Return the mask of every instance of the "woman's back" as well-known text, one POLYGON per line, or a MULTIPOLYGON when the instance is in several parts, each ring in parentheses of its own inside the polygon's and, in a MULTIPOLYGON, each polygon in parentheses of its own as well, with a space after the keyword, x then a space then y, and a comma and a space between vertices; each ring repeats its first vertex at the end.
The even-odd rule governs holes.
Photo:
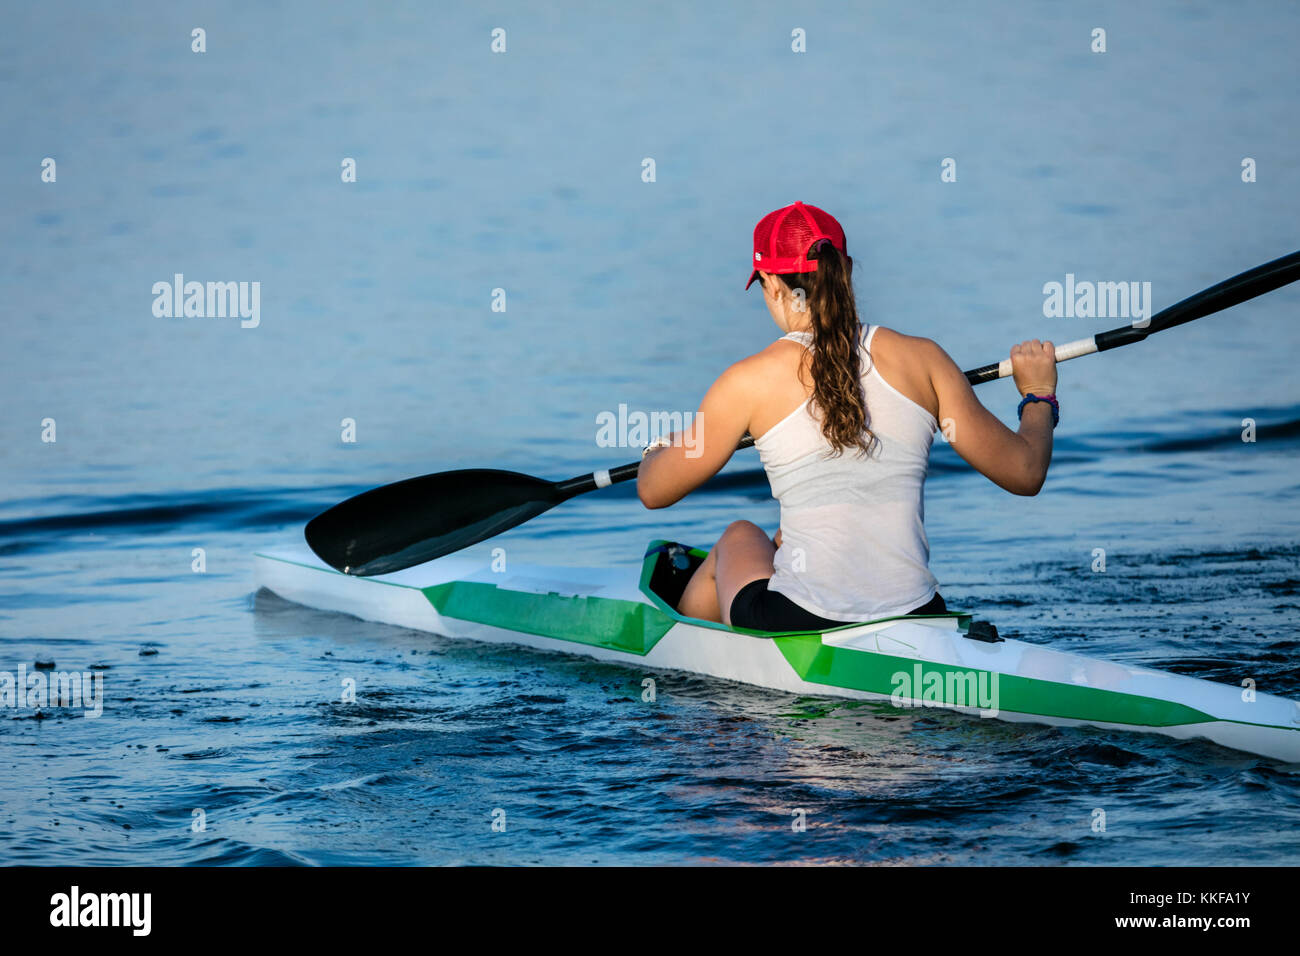
MULTIPOLYGON (((762 428, 801 391, 810 391, 797 376, 801 355, 792 364, 789 346, 781 347, 775 365, 786 366, 755 419, 756 446, 780 505, 782 544, 776 553, 770 587, 815 614, 829 619, 853 621, 904 613, 929 601, 937 592, 937 581, 928 569, 928 545, 923 524, 923 488, 936 422, 934 414, 883 377, 871 354, 877 327, 864 330, 861 351, 861 381, 873 443, 869 456, 850 448, 834 456, 822 430, 818 409, 810 395, 784 417, 762 428)), ((793 332, 783 338, 804 347, 811 345, 811 335, 793 332)))

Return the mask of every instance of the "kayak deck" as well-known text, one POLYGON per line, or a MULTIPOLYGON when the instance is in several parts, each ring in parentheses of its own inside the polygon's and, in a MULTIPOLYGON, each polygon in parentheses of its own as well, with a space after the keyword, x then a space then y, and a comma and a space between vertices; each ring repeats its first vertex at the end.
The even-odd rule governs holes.
POLYGON ((1290 762, 1300 762, 1300 704, 1261 692, 1246 700, 1243 689, 999 638, 975 626, 968 614, 896 617, 819 632, 761 635, 679 615, 675 607, 687 580, 705 552, 662 540, 650 544, 639 573, 634 568, 521 567, 498 571, 482 560, 452 555, 389 574, 363 578, 342 574, 325 565, 305 545, 256 554, 257 583, 293 603, 452 637, 517 644, 663 670, 679 670, 801 694, 893 701, 899 707, 939 707, 1006 720, 1153 732, 1180 738, 1204 737, 1227 747, 1290 762))

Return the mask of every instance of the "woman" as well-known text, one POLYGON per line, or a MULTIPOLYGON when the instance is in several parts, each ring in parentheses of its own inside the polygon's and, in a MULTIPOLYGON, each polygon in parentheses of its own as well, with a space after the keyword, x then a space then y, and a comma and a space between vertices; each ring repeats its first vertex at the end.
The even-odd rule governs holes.
POLYGON ((1011 349, 1015 382, 1023 397, 1019 430, 1013 433, 979 403, 963 373, 935 342, 858 322, 844 232, 834 217, 815 207, 798 202, 765 216, 755 228, 752 282, 759 279, 770 314, 784 335, 762 351, 729 367, 706 393, 689 438, 661 439, 648 448, 638 476, 638 495, 648 508, 667 507, 706 481, 724 466, 746 432, 751 433, 780 508, 780 528, 773 540, 748 520, 731 523, 689 582, 678 609, 685 615, 763 631, 818 630, 849 623, 908 613, 943 613, 946 609, 928 565, 928 544, 923 525, 923 489, 930 447, 939 421, 957 453, 994 483, 1015 494, 1035 495, 1043 484, 1050 461, 1057 411, 1055 352, 1050 342, 1028 341, 1011 349))

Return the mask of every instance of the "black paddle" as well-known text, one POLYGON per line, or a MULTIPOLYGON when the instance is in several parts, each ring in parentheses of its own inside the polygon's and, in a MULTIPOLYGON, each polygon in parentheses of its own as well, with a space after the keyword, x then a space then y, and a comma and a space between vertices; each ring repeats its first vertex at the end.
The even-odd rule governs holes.
MULTIPOLYGON (((337 504, 309 521, 304 532, 312 550, 331 567, 349 574, 367 576, 400 570, 459 550, 513 528, 577 495, 637 477, 640 461, 558 482, 507 471, 486 469, 457 470, 421 476, 378 487, 337 504)), ((1235 276, 1161 311, 1143 326, 1125 326, 1056 348, 1058 362, 1140 341, 1154 333, 1207 316, 1300 279, 1300 251, 1235 276)), ((964 373, 973 385, 1011 375, 1010 359, 964 373)), ((747 434, 737 447, 744 449, 754 443, 747 434)))
MULTIPOLYGON (((1159 312, 1143 325, 1131 324, 1056 347, 1056 358, 1059 362, 1141 341, 1150 335, 1215 313, 1300 279, 1300 250, 1218 283, 1159 312)), ((1011 375, 1010 359, 965 372, 968 379, 973 385, 1011 375)))

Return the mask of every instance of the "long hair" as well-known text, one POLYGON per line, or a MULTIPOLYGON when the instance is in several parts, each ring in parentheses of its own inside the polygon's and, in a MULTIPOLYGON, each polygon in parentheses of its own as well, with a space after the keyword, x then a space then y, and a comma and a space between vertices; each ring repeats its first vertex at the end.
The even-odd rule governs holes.
MULTIPOLYGON (((837 457, 849 446, 858 449, 860 454, 869 454, 877 440, 869 427, 869 418, 861 383, 859 336, 860 326, 848 263, 830 241, 822 241, 807 255, 818 262, 818 271, 778 275, 791 291, 803 290, 805 306, 810 313, 813 341, 808 368, 811 375, 814 404, 820 412, 822 431, 837 457)), ((802 381, 804 368, 801 364, 800 375, 802 381)))

